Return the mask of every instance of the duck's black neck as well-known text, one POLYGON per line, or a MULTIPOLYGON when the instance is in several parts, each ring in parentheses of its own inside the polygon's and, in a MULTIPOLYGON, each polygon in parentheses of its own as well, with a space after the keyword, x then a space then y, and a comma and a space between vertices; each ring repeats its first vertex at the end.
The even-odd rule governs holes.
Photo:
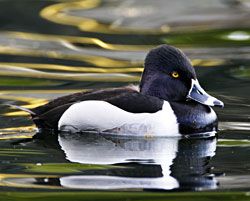
POLYGON ((215 113, 211 107, 200 104, 196 102, 192 101, 186 102, 187 101, 183 102, 170 102, 171 107, 173 110, 177 118, 177 122, 179 123, 179 129, 180 133, 185 134, 195 133, 206 132, 216 131, 218 123, 216 114, 215 113))

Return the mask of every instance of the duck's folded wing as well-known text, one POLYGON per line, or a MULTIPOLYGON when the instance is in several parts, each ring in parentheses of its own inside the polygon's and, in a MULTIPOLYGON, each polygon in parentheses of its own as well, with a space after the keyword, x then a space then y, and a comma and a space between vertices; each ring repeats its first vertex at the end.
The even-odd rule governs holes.
POLYGON ((132 91, 125 93, 121 94, 118 96, 108 98, 103 101, 105 101, 122 109, 128 112, 135 113, 154 113, 162 109, 163 104, 163 100, 160 99, 156 97, 151 96, 147 96, 140 93, 136 91, 132 91))
POLYGON ((86 100, 103 100, 112 97, 114 97, 123 93, 125 93, 131 91, 131 89, 124 87, 125 88, 120 88, 104 90, 93 90, 71 94, 57 98, 51 101, 46 104, 33 109, 31 110, 38 116, 47 112, 55 108, 66 104, 73 103, 86 100))
MULTIPOLYGON (((38 115, 33 118, 34 121, 38 127, 43 127, 52 128, 56 129, 60 118, 67 109, 73 104, 77 102, 91 100, 98 100, 107 102, 119 108, 128 112, 137 113, 153 113, 158 111, 162 109, 163 101, 160 99, 155 97, 143 95, 137 91, 133 90, 121 90, 116 92, 108 93, 105 92, 102 97, 95 94, 87 94, 81 97, 74 102, 65 102, 65 104, 62 104, 48 110, 38 115)), ((98 92, 100 96, 102 92, 98 92)))

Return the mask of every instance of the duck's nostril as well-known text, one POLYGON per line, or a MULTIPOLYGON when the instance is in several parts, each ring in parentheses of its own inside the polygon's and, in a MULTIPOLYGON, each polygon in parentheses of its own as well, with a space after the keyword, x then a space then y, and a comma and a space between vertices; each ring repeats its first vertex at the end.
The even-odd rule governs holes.
POLYGON ((203 93, 201 91, 197 90, 197 93, 201 95, 203 95, 203 93))

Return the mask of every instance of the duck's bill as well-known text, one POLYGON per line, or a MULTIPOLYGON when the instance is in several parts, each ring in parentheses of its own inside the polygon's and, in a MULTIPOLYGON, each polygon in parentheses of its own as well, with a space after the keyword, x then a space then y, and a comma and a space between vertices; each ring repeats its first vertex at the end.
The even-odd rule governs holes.
POLYGON ((198 81, 193 79, 192 80, 191 88, 187 96, 187 99, 191 99, 205 105, 212 106, 224 107, 224 103, 223 102, 208 94, 205 91, 200 85, 198 81))

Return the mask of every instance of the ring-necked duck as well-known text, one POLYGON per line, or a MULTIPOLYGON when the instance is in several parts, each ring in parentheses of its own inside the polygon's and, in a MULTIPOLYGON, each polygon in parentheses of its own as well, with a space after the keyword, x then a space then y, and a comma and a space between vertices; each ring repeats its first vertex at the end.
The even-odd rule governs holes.
POLYGON ((31 115, 34 122, 38 128, 51 128, 56 130, 83 131, 87 130, 92 131, 104 132, 128 135, 146 135, 144 134, 167 136, 213 131, 217 129, 217 117, 211 106, 219 106, 223 107, 223 102, 211 96, 204 91, 198 82, 195 71, 189 60, 182 51, 174 47, 167 45, 161 45, 151 50, 146 57, 144 70, 139 88, 134 86, 129 86, 121 88, 115 88, 103 90, 93 90, 86 92, 82 92, 60 97, 46 104, 33 109, 31 111, 27 110, 31 115))

